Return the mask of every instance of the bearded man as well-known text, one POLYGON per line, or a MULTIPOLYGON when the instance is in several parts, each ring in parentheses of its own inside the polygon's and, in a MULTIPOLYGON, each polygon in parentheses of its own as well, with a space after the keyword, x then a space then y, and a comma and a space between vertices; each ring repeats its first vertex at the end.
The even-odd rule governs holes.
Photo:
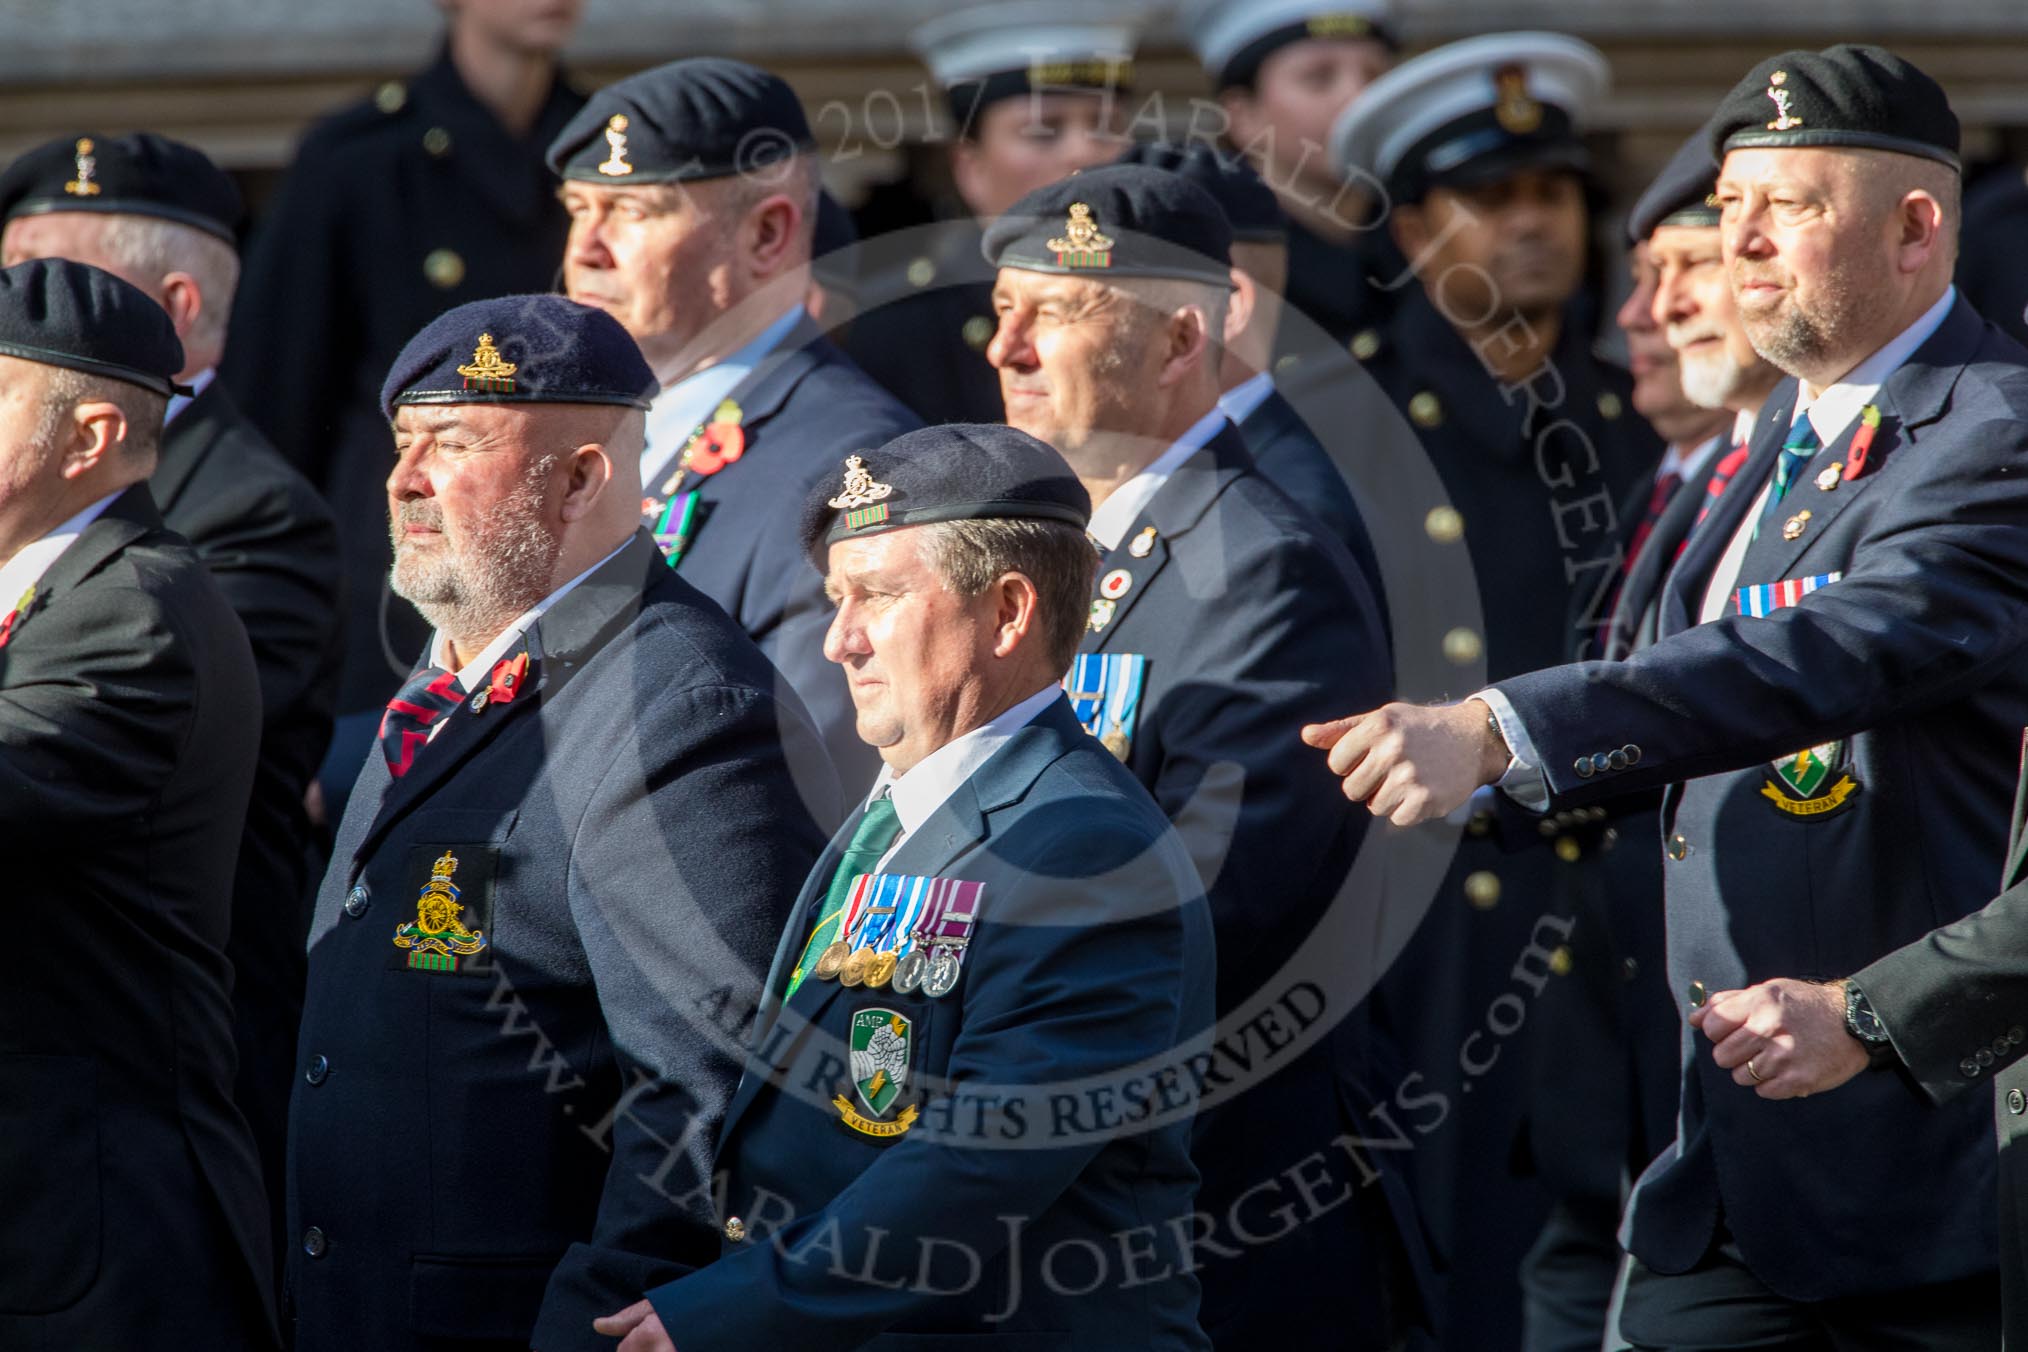
POLYGON ((348 805, 312 922, 307 993, 290 1127, 288 1213, 298 1349, 503 1349, 599 1347, 591 1319, 717 1256, 710 1148, 739 1075, 738 1039, 791 902, 825 842, 814 818, 834 820, 836 784, 808 716, 726 614, 668 568, 639 518, 639 458, 654 377, 618 320, 558 296, 522 296, 458 307, 424 329, 401 354, 381 393, 398 455, 388 485, 395 589, 435 626, 423 658, 390 704, 348 805))

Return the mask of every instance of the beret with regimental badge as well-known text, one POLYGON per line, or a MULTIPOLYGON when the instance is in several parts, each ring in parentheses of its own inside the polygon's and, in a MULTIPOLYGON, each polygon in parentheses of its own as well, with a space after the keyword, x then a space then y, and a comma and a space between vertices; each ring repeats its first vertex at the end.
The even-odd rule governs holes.
POLYGON ((613 404, 646 410, 660 387, 628 331, 607 313, 552 294, 530 294, 469 303, 446 312, 416 334, 397 357, 381 390, 380 409, 391 422, 397 406, 420 404, 613 404))
POLYGON ((1300 41, 1326 39, 1378 41, 1391 51, 1395 49, 1393 0, 1240 0, 1192 0, 1184 9, 1181 22, 1200 61, 1219 89, 1253 86, 1264 62, 1278 50, 1300 41))
POLYGON ((1589 166, 1577 129, 1608 88, 1609 69, 1604 55, 1588 43, 1557 33, 1516 32, 1483 35, 1440 47, 1409 60, 1375 81, 1339 116, 1330 137, 1334 161, 1346 176, 1372 175, 1396 202, 1420 202, 1432 188, 1465 188, 1495 183, 1529 170, 1583 171, 1589 166))
POLYGON ((0 175, 0 219, 52 212, 82 211, 152 216, 190 226, 233 244, 243 205, 234 182, 200 150, 152 133, 140 132, 113 137, 85 134, 60 137, 22 153, 0 175))
POLYGON ((1872 45, 1840 44, 1818 52, 1788 51, 1760 62, 1723 100, 1705 128, 1708 149, 1716 161, 1736 149, 1818 147, 1875 149, 1919 156, 1960 169, 1960 124, 1942 88, 1922 70, 1887 49, 1872 45))
POLYGON ((1629 245, 1643 243, 1659 227, 1718 227, 1721 212, 1715 196, 1717 168, 1712 158, 1709 140, 1700 129, 1680 146, 1660 173, 1638 199, 1628 216, 1627 229, 1629 245))
POLYGON ((147 293, 101 269, 65 259, 36 259, 0 271, 0 355, 128 382, 165 397, 186 391, 173 380, 185 363, 184 351, 168 315, 147 293))
POLYGON ((1102 278, 1167 277, 1229 285, 1232 229, 1216 200, 1182 175, 1138 164, 1113 164, 1081 172, 1028 193, 985 229, 981 251, 990 266, 1041 272, 1093 275, 1102 278))
POLYGON ((551 143, 546 156, 550 168, 566 180, 610 184, 687 182, 761 171, 793 155, 812 150, 815 143, 801 102, 785 80, 757 67, 728 58, 702 57, 675 61, 622 79, 597 91, 551 143))
POLYGON ((804 502, 799 536, 806 553, 821 571, 830 544, 914 525, 962 520, 1015 519, 1054 521, 1083 531, 1089 521, 1091 506, 1088 493, 1058 452, 1033 436, 1001 424, 948 424, 912 430, 876 449, 848 456, 836 477, 823 480, 804 502))
POLYGON ((1130 11, 1085 0, 1019 0, 1015 3, 973 5, 942 14, 917 27, 908 41, 946 92, 952 118, 963 135, 975 135, 975 120, 982 109, 999 100, 1036 94, 1091 94, 1114 96, 1131 90, 1137 19, 1130 11))
POLYGON ((1175 173, 1197 185, 1216 201, 1226 217, 1236 243, 1284 242, 1287 236, 1287 220, 1273 192, 1244 158, 1236 154, 1227 155, 1213 146, 1199 141, 1184 145, 1161 142, 1143 142, 1130 147, 1116 163, 1138 164, 1175 173))

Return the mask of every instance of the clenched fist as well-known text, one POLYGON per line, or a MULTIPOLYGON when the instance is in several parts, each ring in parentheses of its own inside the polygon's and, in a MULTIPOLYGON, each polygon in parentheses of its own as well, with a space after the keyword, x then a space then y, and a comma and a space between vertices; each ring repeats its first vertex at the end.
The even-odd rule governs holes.
POLYGON ((1375 815, 1404 826, 1444 817, 1467 803, 1478 787, 1498 781, 1512 757, 1484 702, 1472 698, 1458 704, 1432 707, 1393 702, 1375 711, 1302 728, 1302 739, 1310 746, 1327 750, 1329 767, 1343 778, 1343 791, 1348 799, 1366 804, 1375 815))

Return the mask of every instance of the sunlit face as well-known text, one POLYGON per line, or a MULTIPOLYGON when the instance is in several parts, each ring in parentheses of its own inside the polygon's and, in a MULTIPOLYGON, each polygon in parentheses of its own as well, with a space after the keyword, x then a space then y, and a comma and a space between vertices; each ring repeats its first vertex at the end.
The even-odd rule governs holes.
POLYGON ((824 641, 824 657, 842 666, 855 709, 857 734, 901 774, 962 733, 1000 634, 993 593, 967 599, 950 591, 923 548, 926 527, 908 527, 863 538, 842 540, 830 546, 826 590, 837 609, 824 641))
POLYGON ((1726 155, 1717 186, 1724 258, 1739 319, 1754 348, 1781 369, 1800 374, 1836 355, 1865 325, 1865 312, 1877 288, 1868 279, 1889 266, 1892 253, 1886 227, 1856 167, 1862 162, 1832 149, 1736 149, 1726 155))
POLYGON ((1034 93, 1026 96, 996 99, 978 112, 973 136, 956 141, 953 153, 953 174, 961 197, 976 216, 993 217, 1004 213, 1025 194, 1082 170, 1112 162, 1125 147, 1121 132, 1124 114, 1117 99, 1098 94, 1034 93))
POLYGON ((1636 244, 1629 254, 1631 291, 1615 317, 1628 341, 1630 372, 1633 378, 1632 402, 1637 412, 1650 419, 1680 405, 1684 400, 1678 380, 1677 359, 1652 314, 1658 274, 1645 243, 1636 244))
MULTIPOLYGON (((0 516, 33 515, 34 502, 60 489, 56 465, 61 455, 57 420, 45 417, 44 404, 52 368, 12 356, 0 356, 0 516)), ((11 607, 15 598, 7 597, 0 604, 11 607)))
POLYGON ((1582 187, 1576 175, 1561 171, 1525 170, 1491 184, 1468 188, 1432 188, 1419 205, 1397 208, 1396 234, 1408 256, 1415 260, 1438 305, 1454 323, 1483 322, 1494 313, 1517 312, 1526 315, 1554 310, 1574 296, 1582 280, 1588 224, 1582 187))
POLYGON ((469 26, 500 45, 516 51, 554 55, 568 42, 583 9, 584 0, 440 0, 459 26, 469 26))
POLYGON ((1338 177, 1327 150, 1335 119, 1393 63, 1389 49, 1375 38, 1310 38, 1283 45, 1261 62, 1251 92, 1239 91, 1226 100, 1233 122, 1230 135, 1236 145, 1263 156, 1263 176, 1280 192, 1303 186, 1326 194, 1336 192, 1338 177))
POLYGON ((394 426, 397 462, 387 482, 394 563, 390 582, 395 593, 411 601, 431 623, 458 638, 497 633, 550 590, 550 580, 561 546, 562 455, 542 450, 531 432, 533 414, 508 405, 410 405, 397 408, 394 426))
POLYGON ((1153 314, 1140 310, 1130 294, 1088 278, 1004 268, 999 271, 993 294, 998 326, 985 355, 999 373, 1008 424, 1049 444, 1074 462, 1100 436, 1138 433, 1151 425, 1146 409, 1162 363, 1159 348, 1149 335, 1160 331, 1153 314))
POLYGON ((564 262, 564 286, 569 299, 608 311, 630 332, 652 368, 663 373, 712 321, 734 304, 741 294, 735 273, 736 233, 714 211, 727 184, 717 179, 688 185, 613 186, 569 180, 560 192, 570 223, 564 262))
POLYGON ((1682 387, 1690 400, 1704 408, 1731 407, 1742 390, 1765 367, 1740 324, 1723 258, 1721 235, 1716 227, 1662 225, 1653 232, 1647 247, 1656 277, 1652 313, 1679 360, 1682 387))

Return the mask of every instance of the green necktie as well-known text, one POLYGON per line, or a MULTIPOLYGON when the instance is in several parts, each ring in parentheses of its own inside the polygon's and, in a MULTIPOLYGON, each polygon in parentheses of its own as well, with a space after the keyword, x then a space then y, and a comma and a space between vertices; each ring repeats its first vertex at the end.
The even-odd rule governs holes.
POLYGON ((853 880, 860 874, 871 872, 899 836, 901 827, 891 796, 884 794, 868 806, 845 849, 828 888, 819 919, 789 980, 782 1000, 787 1003, 824 950, 840 936, 837 931, 853 880))
POLYGON ((1761 520, 1754 525, 1756 539, 1761 525, 1777 517, 1779 505, 1791 487, 1795 478, 1822 447, 1810 419, 1806 416, 1797 420, 1779 454, 1770 490, 1761 520))

